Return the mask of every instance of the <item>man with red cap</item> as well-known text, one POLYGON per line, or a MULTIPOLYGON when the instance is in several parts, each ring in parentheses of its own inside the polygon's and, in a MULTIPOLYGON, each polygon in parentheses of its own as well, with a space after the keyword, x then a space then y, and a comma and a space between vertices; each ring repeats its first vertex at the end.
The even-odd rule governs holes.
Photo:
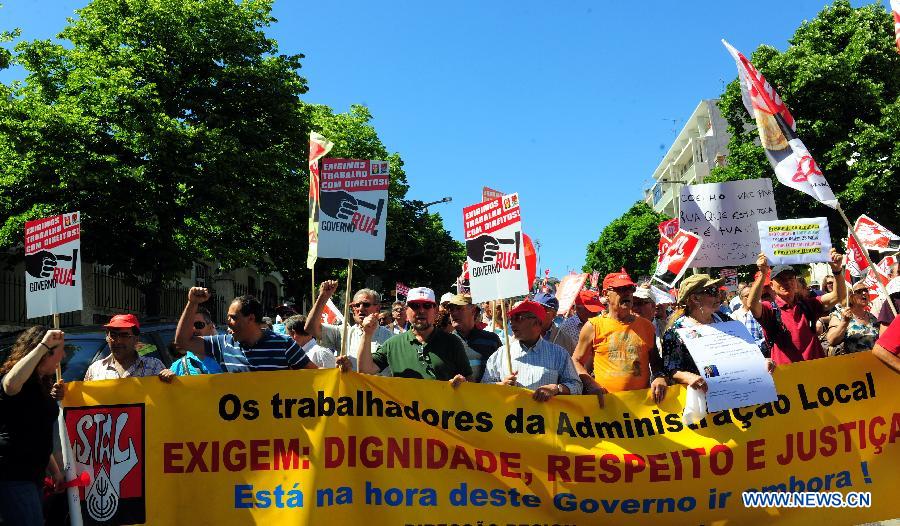
POLYGON ((575 305, 575 315, 564 320, 560 325, 560 330, 564 332, 573 342, 577 342, 582 328, 588 319, 598 315, 601 311, 603 307, 600 301, 599 294, 595 291, 581 290, 576 298, 575 305))
POLYGON ((607 315, 591 318, 582 329, 572 361, 585 387, 585 393, 615 392, 651 388, 654 400, 658 403, 664 398, 667 385, 661 359, 656 346, 656 332, 652 322, 632 312, 633 296, 637 287, 624 269, 619 272, 608 274, 603 281, 603 291, 608 303, 607 315), (585 366, 593 355, 593 376, 585 366))
POLYGON ((136 317, 132 314, 121 314, 113 316, 108 324, 104 325, 106 332, 106 340, 112 352, 109 356, 90 365, 85 374, 84 381, 89 381, 137 377, 159 376, 164 381, 170 381, 174 375, 160 360, 149 356, 140 356, 137 351, 137 344, 139 340, 140 325, 136 317))
POLYGON ((505 347, 500 347, 488 360, 481 382, 523 387, 533 390, 533 400, 544 401, 561 394, 581 394, 582 385, 568 352, 561 347, 542 338, 545 307, 533 301, 527 300, 520 303, 509 311, 508 315, 515 339, 510 341, 509 355, 513 361, 511 366, 505 347))

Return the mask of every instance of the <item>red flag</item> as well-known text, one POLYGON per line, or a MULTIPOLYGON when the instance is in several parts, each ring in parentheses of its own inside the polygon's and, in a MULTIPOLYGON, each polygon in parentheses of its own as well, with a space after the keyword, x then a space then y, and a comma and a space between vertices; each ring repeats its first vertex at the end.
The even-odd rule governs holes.
POLYGON ((308 239, 309 247, 307 261, 307 268, 312 269, 317 259, 318 227, 318 216, 320 181, 319 160, 327 154, 332 148, 334 144, 321 135, 315 132, 310 132, 308 167, 310 172, 309 197, 309 216, 308 239))
POLYGON ((863 254, 862 249, 856 242, 855 238, 848 233, 847 246, 847 255, 846 268, 850 275, 856 277, 861 277, 868 268, 868 262, 863 254))
POLYGON ((900 51, 900 0, 891 0, 890 4, 894 21, 895 37, 895 41, 899 53, 900 51))
POLYGON ((885 252, 895 252, 900 246, 900 236, 898 236, 863 213, 857 220, 854 225, 854 229, 864 248, 868 250, 873 250, 885 252))
POLYGON ((679 228, 679 219, 675 218, 665 221, 661 222, 658 226, 661 237, 666 237, 664 238, 670 239, 676 234, 679 228))

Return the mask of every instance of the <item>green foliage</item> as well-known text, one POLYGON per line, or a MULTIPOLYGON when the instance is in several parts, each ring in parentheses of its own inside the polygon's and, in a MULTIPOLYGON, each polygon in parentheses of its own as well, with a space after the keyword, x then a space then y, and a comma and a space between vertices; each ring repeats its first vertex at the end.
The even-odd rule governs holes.
POLYGON ((652 208, 640 200, 621 216, 617 218, 604 228, 597 241, 588 244, 586 262, 583 268, 584 271, 598 270, 602 276, 608 273, 615 272, 624 267, 634 279, 651 275, 656 265, 659 236, 658 224, 670 218, 664 215, 654 212, 652 208))
MULTIPOLYGON (((49 214, 81 210, 83 223, 82 246, 88 258, 110 265, 148 292, 148 310, 152 314, 161 284, 189 268, 193 260, 217 260, 226 268, 253 266, 263 270, 280 270, 287 280, 289 296, 310 289, 307 269, 308 132, 315 127, 337 143, 334 155, 391 160, 391 177, 387 262, 362 263, 363 271, 381 274, 387 285, 392 278, 431 283, 448 281, 459 273, 461 245, 451 240, 438 217, 421 213, 414 204, 402 200, 408 188, 400 155, 388 153, 376 135, 368 109, 355 105, 348 114, 335 114, 327 107, 306 105, 299 99, 308 89, 300 73, 302 54, 284 55, 264 32, 272 24, 271 0, 222 1, 218 0, 95 0, 79 11, 58 36, 66 45, 44 40, 19 43, 13 53, 0 47, 0 68, 12 60, 27 70, 25 81, 0 86, 0 248, 21 250, 23 222, 49 214)), ((17 32, 0 34, 0 43, 12 41, 17 32)))
MULTIPOLYGON (((839 0, 800 27, 790 41, 790 46, 783 54, 768 46, 761 46, 752 55, 751 60, 785 101, 796 121, 798 134, 818 163, 851 221, 865 212, 895 232, 900 228, 900 200, 896 199, 899 185, 900 145, 896 140, 900 133, 900 59, 894 43, 893 21, 880 3, 853 9, 846 0, 839 0)), ((742 104, 738 83, 736 79, 728 85, 720 100, 720 106, 732 133, 728 166, 715 169, 706 182, 768 177, 773 179, 779 218, 822 216, 828 216, 834 240, 846 237, 840 215, 805 194, 779 185, 758 141, 755 125, 742 104)))

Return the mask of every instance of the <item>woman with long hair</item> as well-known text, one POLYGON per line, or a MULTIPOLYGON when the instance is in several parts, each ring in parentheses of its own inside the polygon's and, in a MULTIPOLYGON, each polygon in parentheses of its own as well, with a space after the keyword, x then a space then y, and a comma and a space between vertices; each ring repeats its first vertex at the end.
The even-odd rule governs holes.
POLYGON ((0 514, 5 524, 31 526, 44 524, 39 488, 49 466, 56 482, 61 482, 61 474, 51 458, 53 443, 53 429, 59 410, 56 401, 64 397, 65 387, 61 381, 54 384, 55 372, 64 354, 64 332, 57 330, 49 330, 45 327, 37 326, 25 330, 13 345, 10 355, 0 368, 0 514))

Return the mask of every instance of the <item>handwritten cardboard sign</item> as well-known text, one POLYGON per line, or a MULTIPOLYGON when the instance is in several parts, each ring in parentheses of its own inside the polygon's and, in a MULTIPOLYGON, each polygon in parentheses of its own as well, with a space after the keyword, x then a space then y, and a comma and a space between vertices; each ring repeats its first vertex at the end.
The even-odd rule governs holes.
POLYGON ((693 263, 692 267, 732 267, 754 263, 760 251, 760 243, 756 225, 758 221, 778 220, 771 179, 756 179, 683 186, 681 190, 680 201, 680 228, 694 233, 703 238, 703 245, 693 263))

